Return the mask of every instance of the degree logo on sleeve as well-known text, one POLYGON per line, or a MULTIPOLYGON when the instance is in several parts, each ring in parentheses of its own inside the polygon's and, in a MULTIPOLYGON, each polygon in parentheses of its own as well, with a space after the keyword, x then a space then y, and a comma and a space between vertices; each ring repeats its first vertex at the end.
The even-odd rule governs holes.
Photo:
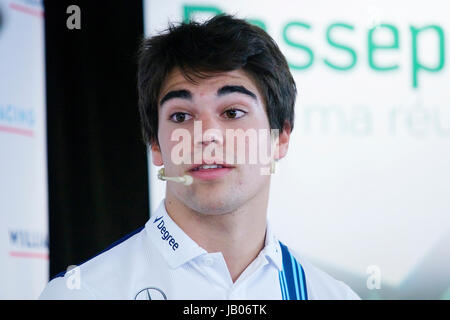
POLYGON ((174 238, 167 229, 165 225, 165 223, 162 216, 160 217, 156 217, 153 223, 154 224, 156 224, 159 220, 159 223, 155 226, 160 230, 162 237, 161 235, 161 239, 167 242, 174 252, 179 246, 179 245, 174 238))

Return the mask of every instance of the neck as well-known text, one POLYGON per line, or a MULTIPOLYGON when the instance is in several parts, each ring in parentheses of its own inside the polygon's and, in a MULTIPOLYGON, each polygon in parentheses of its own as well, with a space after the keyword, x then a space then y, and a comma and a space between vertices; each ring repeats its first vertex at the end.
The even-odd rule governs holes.
POLYGON ((217 215, 201 213, 195 211, 188 207, 169 192, 166 192, 165 206, 168 213, 174 222, 192 239, 201 247, 210 253, 215 252, 222 252, 233 282, 237 280, 240 275, 246 268, 257 256, 264 247, 266 228, 269 187, 267 186, 264 190, 235 210, 228 213, 217 215))

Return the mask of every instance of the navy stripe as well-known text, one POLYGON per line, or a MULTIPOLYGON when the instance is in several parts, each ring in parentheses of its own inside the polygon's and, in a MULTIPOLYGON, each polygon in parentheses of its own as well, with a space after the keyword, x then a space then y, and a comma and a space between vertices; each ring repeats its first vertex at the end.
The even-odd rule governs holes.
POLYGON ((286 278, 288 295, 290 299, 295 300, 296 295, 295 290, 294 278, 292 265, 290 257, 290 254, 286 246, 280 242, 281 247, 282 251, 283 269, 286 278))
POLYGON ((305 300, 305 295, 304 288, 303 284, 304 284, 303 278, 302 269, 301 265, 296 261, 295 266, 295 270, 298 278, 300 298, 301 300, 305 300))
MULTIPOLYGON (((112 244, 102 251, 94 256, 84 261, 77 266, 79 266, 100 255, 111 249, 130 238, 131 237, 136 234, 143 230, 145 226, 143 226, 139 228, 128 234, 116 241, 112 243, 112 244)), ((66 271, 63 271, 59 273, 50 280, 52 280, 59 277, 64 277, 66 271)))
POLYGON ((283 270, 279 272, 280 280, 280 285, 282 292, 282 298, 285 300, 308 300, 306 285, 306 278, 303 269, 301 265, 289 251, 287 247, 280 241, 279 243, 282 251, 283 270))
POLYGON ((284 294, 284 300, 290 300, 289 293, 288 295, 287 288, 287 284, 285 276, 283 271, 281 271, 280 274, 281 274, 282 286, 284 294))
POLYGON ((294 278, 295 291, 296 289, 295 294, 296 300, 302 299, 301 298, 301 291, 300 286, 301 288, 301 283, 299 284, 300 277, 299 276, 297 269, 297 263, 298 262, 294 261, 294 258, 291 253, 290 257, 292 266, 294 278))
POLYGON ((302 274, 303 293, 304 295, 303 299, 306 300, 308 300, 308 296, 306 282, 306 278, 303 267, 299 264, 301 274, 302 274))

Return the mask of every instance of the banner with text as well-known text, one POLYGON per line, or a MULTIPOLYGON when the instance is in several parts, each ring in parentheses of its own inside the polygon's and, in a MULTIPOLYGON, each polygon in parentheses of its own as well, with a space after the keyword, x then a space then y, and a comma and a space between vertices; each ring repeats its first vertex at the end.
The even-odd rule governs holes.
POLYGON ((0 236, 0 299, 33 299, 37 298, 48 280, 48 224, 45 100, 44 18, 43 2, 35 0, 0 0, 0 236))

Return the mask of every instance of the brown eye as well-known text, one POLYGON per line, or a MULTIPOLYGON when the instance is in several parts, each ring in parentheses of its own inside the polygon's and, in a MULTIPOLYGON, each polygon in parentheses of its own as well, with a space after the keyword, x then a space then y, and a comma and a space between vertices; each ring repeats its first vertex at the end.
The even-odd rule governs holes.
POLYGON ((192 117, 189 114, 181 112, 176 112, 178 113, 175 113, 170 116, 170 120, 174 121, 172 122, 180 123, 185 122, 185 121, 190 119, 192 117))
POLYGON ((226 110, 223 114, 227 117, 225 118, 234 119, 239 118, 243 116, 246 112, 243 111, 238 109, 228 109, 230 110, 226 110))

